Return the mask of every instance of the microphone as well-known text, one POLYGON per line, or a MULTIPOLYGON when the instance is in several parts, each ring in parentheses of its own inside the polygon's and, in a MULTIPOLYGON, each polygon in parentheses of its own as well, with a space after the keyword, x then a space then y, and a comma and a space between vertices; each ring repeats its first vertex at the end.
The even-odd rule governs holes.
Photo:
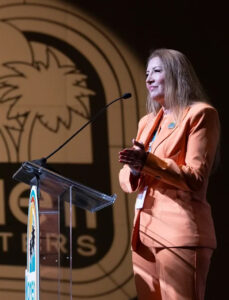
POLYGON ((124 94, 118 98, 117 98, 110 102, 106 105, 100 110, 96 113, 94 117, 87 122, 71 136, 62 144, 56 149, 48 155, 47 156, 37 160, 32 161, 39 165, 45 167, 48 159, 55 154, 60 150, 68 143, 77 135, 87 126, 95 121, 108 107, 115 102, 122 99, 127 99, 131 97, 132 96, 131 93, 126 93, 124 94))

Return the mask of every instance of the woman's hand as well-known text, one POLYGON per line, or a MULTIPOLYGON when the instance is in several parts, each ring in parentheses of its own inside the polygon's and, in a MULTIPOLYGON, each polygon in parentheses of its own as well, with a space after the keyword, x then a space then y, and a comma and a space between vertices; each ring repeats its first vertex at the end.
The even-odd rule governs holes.
POLYGON ((140 172, 144 165, 146 160, 147 156, 148 153, 146 152, 143 144, 134 139, 132 140, 133 146, 134 147, 129 148, 125 148, 125 149, 119 152, 119 162, 126 164, 128 164, 132 171, 133 170, 139 172, 140 172))

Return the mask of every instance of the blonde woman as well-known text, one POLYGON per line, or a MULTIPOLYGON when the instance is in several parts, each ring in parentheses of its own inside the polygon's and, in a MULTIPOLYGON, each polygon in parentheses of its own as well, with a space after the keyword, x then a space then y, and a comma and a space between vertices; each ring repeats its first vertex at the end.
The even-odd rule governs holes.
POLYGON ((128 193, 137 191, 136 208, 132 240, 132 256, 136 287, 139 300, 159 299, 166 300, 203 300, 204 296, 206 280, 212 253, 216 245, 214 226, 211 214, 211 209, 206 199, 206 194, 209 178, 215 158, 219 141, 219 121, 217 111, 207 101, 198 79, 188 59, 180 52, 168 49, 158 49, 151 54, 148 61, 146 73, 146 86, 148 90, 148 114, 140 120, 136 140, 133 140, 133 147, 122 150, 119 154, 119 161, 124 164, 119 176, 121 188, 128 193))

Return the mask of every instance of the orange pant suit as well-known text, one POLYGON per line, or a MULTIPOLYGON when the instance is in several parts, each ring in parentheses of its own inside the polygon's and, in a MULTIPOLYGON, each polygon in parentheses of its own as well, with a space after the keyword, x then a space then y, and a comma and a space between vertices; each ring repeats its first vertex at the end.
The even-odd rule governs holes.
POLYGON ((140 209, 136 209, 132 239, 132 256, 136 287, 139 300, 203 300, 205 288, 206 279, 213 250, 216 246, 216 240, 210 205, 206 200, 206 194, 209 177, 214 160, 219 138, 219 121, 217 111, 209 104, 198 102, 186 108, 180 121, 176 123, 171 114, 164 117, 162 108, 156 116, 149 114, 140 119, 137 136, 137 140, 145 144, 145 150, 149 149, 149 144, 160 123, 161 128, 153 142, 145 164, 139 177, 133 174, 128 165, 124 165, 120 172, 119 177, 121 188, 128 193, 137 191, 138 195, 145 191, 144 203, 140 209))

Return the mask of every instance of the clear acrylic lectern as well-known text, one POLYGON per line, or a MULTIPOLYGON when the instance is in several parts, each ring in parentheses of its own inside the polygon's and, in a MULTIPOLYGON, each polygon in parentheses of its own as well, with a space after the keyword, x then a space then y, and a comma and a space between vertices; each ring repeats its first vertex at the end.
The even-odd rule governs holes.
POLYGON ((31 186, 37 186, 38 190, 39 229, 40 246, 39 261, 39 300, 72 299, 72 264, 73 258, 72 222, 73 205, 91 212, 95 212, 114 203, 116 195, 109 196, 72 180, 64 177, 54 171, 40 165, 35 162, 27 162, 22 165, 13 176, 15 180, 26 183, 31 186))

